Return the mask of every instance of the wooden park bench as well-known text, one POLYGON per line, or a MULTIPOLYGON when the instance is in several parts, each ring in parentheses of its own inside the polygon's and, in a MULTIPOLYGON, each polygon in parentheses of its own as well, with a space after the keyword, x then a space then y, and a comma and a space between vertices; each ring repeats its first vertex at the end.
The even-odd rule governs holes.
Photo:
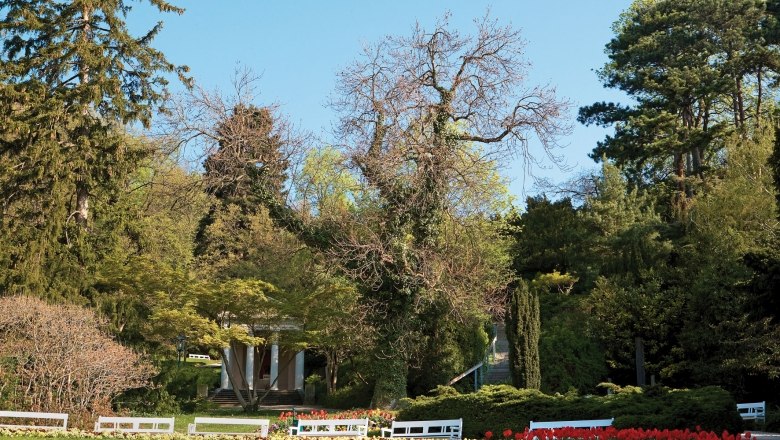
POLYGON ((762 422, 765 422, 766 402, 762 402, 746 403, 741 403, 737 404, 737 409, 741 417, 745 420, 754 420, 762 422))
POLYGON ((462 435, 462 419, 455 419, 453 420, 406 421, 393 421, 390 428, 383 428, 380 435, 384 438, 439 438, 460 439, 462 435))
POLYGON ((198 425, 220 425, 236 427, 241 426, 253 426, 259 429, 259 437, 268 438, 269 423, 269 419, 239 418, 221 418, 199 417, 194 417, 194 423, 188 424, 188 435, 244 435, 257 433, 257 431, 253 432, 238 432, 210 431, 198 430, 198 425))
POLYGON ((125 417, 99 416, 98 420, 95 424, 95 433, 106 432, 143 433, 174 433, 174 418, 146 417, 125 417))
POLYGON ((538 422, 530 421, 529 430, 540 429, 552 429, 568 427, 575 428, 585 428, 608 427, 612 425, 614 421, 614 417, 610 419, 582 420, 558 421, 538 422))
POLYGON ((57 430, 67 431, 68 414, 62 413, 32 412, 20 411, 0 411, 0 420, 7 420, 9 419, 19 421, 14 423, 0 423, 0 428, 15 429, 57 430), (20 424, 23 420, 33 422, 29 424, 20 424))
POLYGON ((289 435, 294 436, 298 435, 307 437, 312 436, 319 436, 336 437, 340 436, 351 437, 363 437, 367 436, 369 418, 362 419, 331 419, 319 420, 299 419, 296 426, 289 427, 289 435))

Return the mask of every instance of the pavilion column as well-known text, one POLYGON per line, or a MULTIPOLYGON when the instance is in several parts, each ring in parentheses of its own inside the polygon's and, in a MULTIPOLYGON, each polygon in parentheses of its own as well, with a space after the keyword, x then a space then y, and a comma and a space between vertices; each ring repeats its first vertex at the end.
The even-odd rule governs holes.
POLYGON ((279 359, 279 348, 278 344, 274 343, 271 347, 270 370, 270 378, 271 390, 278 390, 279 359))
POLYGON ((231 353, 231 348, 223 349, 223 357, 222 362, 221 373, 220 388, 225 389, 232 389, 229 379, 227 371, 229 360, 231 353))
POLYGON ((246 345, 245 376, 248 390, 252 390, 254 385, 254 373, 255 367, 254 362, 255 346, 251 345, 246 345))
POLYGON ((304 352, 303 350, 296 353, 295 364, 295 390, 304 390, 304 352))

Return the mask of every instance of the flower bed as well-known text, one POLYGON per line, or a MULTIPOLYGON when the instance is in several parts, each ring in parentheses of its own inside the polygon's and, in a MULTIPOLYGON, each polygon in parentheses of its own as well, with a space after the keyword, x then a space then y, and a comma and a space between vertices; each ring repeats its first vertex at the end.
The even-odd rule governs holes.
POLYGON ((720 435, 714 432, 699 429, 695 430, 643 429, 639 428, 619 429, 613 427, 589 429, 579 428, 539 429, 531 431, 514 432, 510 429, 501 430, 499 437, 491 431, 486 431, 482 437, 486 440, 609 440, 751 440, 751 433, 747 432, 743 434, 732 434, 724 430, 720 435))
POLYGON ((317 420, 326 419, 358 419, 369 418, 369 431, 377 431, 383 428, 389 428, 396 415, 387 411, 379 410, 359 409, 334 413, 329 413, 325 410, 313 410, 309 412, 294 413, 291 411, 281 413, 279 417, 279 421, 270 427, 269 434, 278 434, 287 433, 288 428, 293 424, 295 419, 300 419, 309 420, 313 419, 317 420))

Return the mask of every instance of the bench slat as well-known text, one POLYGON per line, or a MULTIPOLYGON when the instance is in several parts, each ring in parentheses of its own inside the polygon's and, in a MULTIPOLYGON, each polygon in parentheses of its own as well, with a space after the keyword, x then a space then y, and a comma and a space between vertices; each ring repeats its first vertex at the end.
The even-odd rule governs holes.
POLYGON ((363 419, 299 419, 297 426, 290 427, 289 431, 289 435, 293 436, 297 435, 310 436, 338 436, 363 437, 367 435, 368 425, 368 418, 363 419))
POLYGON ((173 433, 175 420, 173 417, 169 418, 137 417, 116 417, 100 416, 95 424, 95 432, 106 432, 111 431, 137 433, 173 433), (167 425, 167 428, 160 428, 160 425, 167 425), (151 427, 141 427, 141 425, 151 425, 151 427))
POLYGON ((62 421, 62 424, 44 424, 28 425, 6 424, 0 424, 0 427, 11 429, 32 429, 55 430, 67 430, 68 414, 64 413, 30 412, 26 411, 0 411, 0 418, 17 419, 57 420, 62 421))
POLYGON ((461 439, 462 419, 454 419, 452 420, 407 421, 394 421, 389 429, 385 428, 381 430, 381 436, 389 438, 442 438, 461 439))
POLYGON ((739 413, 743 420, 754 420, 761 421, 765 420, 766 402, 741 403, 737 404, 737 409, 739 413))
POLYGON ((606 427, 611 426, 614 421, 614 418, 610 419, 579 420, 559 421, 537 422, 530 421, 529 426, 529 430, 540 429, 552 429, 568 427, 577 428, 585 428, 606 427))

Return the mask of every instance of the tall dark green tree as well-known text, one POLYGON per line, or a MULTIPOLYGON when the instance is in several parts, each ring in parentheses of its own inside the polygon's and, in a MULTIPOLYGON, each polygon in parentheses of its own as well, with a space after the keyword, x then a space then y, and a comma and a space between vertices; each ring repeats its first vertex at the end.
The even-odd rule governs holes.
POLYGON ((605 155, 631 175, 636 183, 666 181, 676 210, 685 208, 687 199, 696 191, 701 177, 717 166, 725 132, 736 129, 743 130, 758 126, 767 119, 770 106, 765 103, 772 95, 777 69, 777 45, 767 44, 774 39, 776 18, 767 9, 766 2, 753 0, 660 0, 656 1, 636 1, 614 25, 615 37, 605 46, 609 61, 598 73, 605 86, 625 91, 636 103, 628 106, 612 103, 598 103, 581 109, 579 120, 584 123, 615 127, 615 133, 599 143, 591 156, 598 161, 605 155))
POLYGON ((513 385, 520 388, 541 389, 541 374, 539 350, 540 326, 540 311, 538 294, 528 286, 526 282, 521 279, 511 294, 506 317, 506 332, 509 344, 509 351, 510 369, 513 385))
MULTIPOLYGON (((35 274, 73 252, 78 266, 84 266, 89 258, 90 218, 98 193, 110 194, 146 153, 143 148, 134 149, 124 141, 122 133, 125 124, 149 124, 155 105, 161 101, 167 81, 161 74, 175 71, 184 72, 167 61, 161 53, 149 45, 161 28, 159 23, 144 35, 133 37, 127 29, 123 19, 132 7, 122 0, 71 1, 59 0, 9 0, 0 2, 0 33, 2 40, 0 59, 0 99, 2 105, 0 152, 0 228, 3 232, 8 272, 1 279, 7 291, 30 291, 40 293, 51 286, 51 275, 35 274)), ((163 0, 150 0, 151 5, 164 12, 183 12, 163 0)))
POLYGON ((514 230, 512 234, 515 242, 512 251, 516 273, 527 280, 531 280, 539 273, 545 274, 555 271, 563 273, 574 273, 580 277, 584 271, 583 256, 587 245, 589 233, 587 224, 578 214, 570 199, 566 198, 553 201, 544 196, 536 196, 526 198, 526 210, 520 215, 512 215, 506 220, 514 230))

